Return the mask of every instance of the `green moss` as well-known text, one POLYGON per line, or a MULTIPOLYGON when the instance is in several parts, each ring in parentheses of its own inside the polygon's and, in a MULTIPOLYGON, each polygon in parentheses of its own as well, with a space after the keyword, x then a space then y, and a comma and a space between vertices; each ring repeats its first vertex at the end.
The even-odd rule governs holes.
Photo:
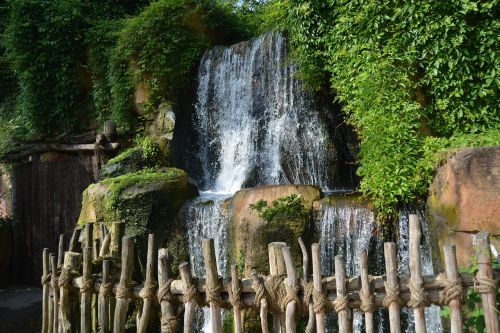
POLYGON ((107 164, 114 164, 119 163, 123 161, 129 157, 132 154, 136 152, 141 151, 141 147, 132 147, 125 150, 118 155, 114 157, 107 162, 107 164))

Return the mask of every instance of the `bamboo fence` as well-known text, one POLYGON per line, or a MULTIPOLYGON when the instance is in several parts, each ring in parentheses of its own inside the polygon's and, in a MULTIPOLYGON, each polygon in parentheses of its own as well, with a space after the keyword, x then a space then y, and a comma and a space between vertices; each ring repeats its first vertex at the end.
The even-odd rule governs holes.
POLYGON ((265 276, 253 273, 251 277, 241 278, 235 265, 231 265, 230 278, 218 277, 214 242, 210 239, 202 240, 202 246, 206 278, 193 278, 188 262, 179 265, 180 279, 174 279, 169 269, 170 256, 167 248, 155 249, 155 235, 149 235, 145 280, 140 286, 132 281, 134 262, 134 238, 123 236, 123 228, 118 222, 108 231, 103 224, 87 224, 84 230, 81 254, 77 252, 78 230, 74 232, 67 251, 63 253, 65 238, 61 235, 57 258, 47 249, 43 249, 43 316, 42 333, 97 332, 125 332, 131 301, 138 307, 135 325, 137 332, 157 331, 152 318, 157 316, 162 333, 193 332, 195 308, 209 306, 212 332, 222 332, 221 308, 232 310, 234 332, 242 333, 242 311, 251 307, 259 311, 262 332, 296 333, 299 318, 307 318, 306 332, 325 332, 325 314, 332 311, 338 314, 338 332, 352 332, 353 310, 364 312, 366 332, 374 332, 374 311, 383 307, 389 312, 390 332, 401 332, 400 308, 411 308, 414 315, 414 326, 417 333, 426 332, 424 309, 432 304, 451 307, 450 332, 461 332, 463 327, 462 306, 468 288, 473 288, 481 294, 487 333, 499 333, 499 327, 496 289, 500 282, 500 270, 493 270, 488 232, 479 232, 474 238, 478 270, 476 274, 458 272, 454 245, 444 246, 445 272, 435 275, 422 276, 420 247, 421 231, 418 215, 410 215, 409 276, 397 274, 397 256, 395 243, 384 243, 384 252, 386 275, 372 277, 368 272, 368 260, 366 251, 360 252, 360 276, 346 277, 344 257, 338 254, 335 258, 335 276, 321 276, 319 243, 311 246, 312 277, 309 273, 309 257, 304 243, 299 239, 303 255, 302 266, 303 274, 299 277, 296 264, 286 243, 276 242, 268 245, 270 275, 265 276), (112 266, 121 271, 118 280, 111 276, 112 266), (97 268, 97 264, 102 266, 101 274, 92 274, 97 268))

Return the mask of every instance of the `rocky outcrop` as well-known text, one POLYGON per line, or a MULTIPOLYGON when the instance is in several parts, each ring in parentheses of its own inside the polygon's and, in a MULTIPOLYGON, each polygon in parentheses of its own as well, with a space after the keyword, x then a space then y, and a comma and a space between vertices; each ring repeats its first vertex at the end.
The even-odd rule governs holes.
POLYGON ((146 126, 146 131, 151 138, 158 144, 162 156, 166 161, 170 161, 170 153, 171 149, 170 144, 173 139, 174 130, 176 119, 172 107, 170 103, 165 102, 161 104, 154 115, 149 116, 149 120, 146 126))
POLYGON ((500 234, 500 146, 495 147, 472 148, 458 150, 454 155, 450 155, 445 163, 438 170, 430 190, 428 201, 428 213, 435 230, 440 248, 447 242, 453 242, 456 246, 459 266, 468 266, 472 255, 472 237, 477 231, 482 230, 495 234, 500 234))
MULTIPOLYGON (((290 223, 285 222, 281 225, 274 227, 267 222, 260 218, 255 210, 250 209, 250 205, 257 203, 260 199, 270 203, 275 200, 293 194, 298 194, 302 197, 305 208, 312 211, 313 202, 322 198, 322 193, 319 187, 304 185, 269 185, 238 191, 234 196, 230 205, 232 212, 231 234, 232 240, 232 254, 234 262, 237 262, 247 276, 253 270, 260 272, 268 272, 267 252, 268 244, 275 241, 283 241, 289 244, 297 244, 297 238, 301 236, 308 240, 312 239, 312 229, 308 221, 298 225, 290 220, 290 223)), ((299 250, 294 248, 292 250, 296 256, 300 255, 299 250)))
POLYGON ((12 216, 12 185, 11 174, 4 167, 0 166, 0 218, 6 218, 12 216))
POLYGON ((146 168, 154 168, 159 166, 163 162, 156 156, 152 157, 146 155, 142 146, 136 146, 126 150, 106 163, 99 172, 99 178, 101 179, 116 177, 127 174, 127 173, 136 172, 146 168))

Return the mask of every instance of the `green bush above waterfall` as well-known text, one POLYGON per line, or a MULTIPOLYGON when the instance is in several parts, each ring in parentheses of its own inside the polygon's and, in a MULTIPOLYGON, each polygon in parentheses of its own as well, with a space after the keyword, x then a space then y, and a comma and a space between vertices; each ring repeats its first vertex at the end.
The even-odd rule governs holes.
POLYGON ((456 1, 384 2, 370 1, 360 2, 340 0, 272 0, 270 8, 283 12, 280 16, 274 13, 272 17, 283 17, 274 27, 287 31, 295 58, 301 65, 302 76, 313 89, 330 89, 341 103, 361 141, 358 173, 362 177, 361 190, 372 198, 379 212, 379 220, 391 219, 395 215, 397 205, 408 203, 426 193, 438 158, 435 154, 454 147, 487 144, 500 144, 499 75, 499 7, 496 1, 456 1))

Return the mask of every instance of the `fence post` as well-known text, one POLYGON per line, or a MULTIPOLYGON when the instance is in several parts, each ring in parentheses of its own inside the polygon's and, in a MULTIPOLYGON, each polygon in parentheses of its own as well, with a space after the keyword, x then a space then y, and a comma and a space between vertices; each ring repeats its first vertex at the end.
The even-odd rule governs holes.
POLYGON ((374 333, 374 323, 373 310, 374 308, 372 290, 371 292, 368 270, 368 259, 367 250, 359 251, 360 265, 360 271, 361 289, 359 293, 362 303, 361 308, 364 313, 365 321, 365 325, 366 333, 374 333))
POLYGON ((64 242, 65 238, 64 234, 61 234, 59 237, 58 251, 57 256, 57 267, 58 267, 62 266, 64 257, 64 242))
POLYGON ((179 265, 179 270, 180 274, 183 284, 183 290, 184 296, 183 298, 185 306, 184 317, 184 333, 189 333, 193 332, 193 322, 195 313, 196 301, 195 297, 197 292, 196 288, 193 284, 191 279, 191 275, 188 263, 185 262, 179 265))
POLYGON ((83 270, 81 284, 80 288, 81 298, 81 316, 80 321, 81 333, 90 333, 92 329, 91 302, 93 285, 92 276, 92 248, 93 240, 92 242, 91 224, 86 224, 85 229, 85 234, 86 240, 85 245, 83 249, 83 270))
MULTIPOLYGON (((313 277, 314 293, 318 295, 322 295, 322 281, 321 277, 320 256, 320 248, 318 243, 312 244, 312 257, 313 273, 313 277)), ((317 333, 325 333, 325 309, 318 304, 314 304, 315 308, 316 318, 317 333)), ((316 299, 319 297, 314 297, 314 303, 316 303, 316 299)))
MULTIPOLYGON (((444 245, 445 268, 446 276, 450 284, 446 289, 455 285, 459 286, 461 287, 460 283, 461 283, 457 265, 455 249, 455 245, 444 245)), ((461 310, 461 302, 458 296, 457 298, 450 299, 449 303, 451 315, 451 333, 458 333, 462 332, 463 324, 463 320, 461 310)))
POLYGON ((475 236, 474 241, 476 257, 477 258, 478 270, 475 281, 477 290, 481 293, 482 307, 484 312, 485 324, 487 333, 496 333, 500 332, 498 318, 498 312, 496 300, 496 285, 493 279, 493 273, 492 268, 489 235, 487 232, 480 232, 475 236))
POLYGON ((391 242, 389 243, 384 243, 384 252, 386 271, 386 276, 387 280, 385 284, 385 291, 386 295, 384 301, 384 306, 388 307, 389 311, 390 331, 392 333, 397 333, 401 332, 400 314, 399 295, 399 290, 396 259, 396 245, 391 242))
POLYGON ((76 226, 75 229, 73 231, 68 247, 68 251, 71 252, 76 252, 77 248, 78 240, 80 231, 76 226))
MULTIPOLYGON (((285 263, 281 249, 287 245, 283 242, 273 242, 268 245, 269 265, 270 271, 270 275, 286 274, 286 270, 285 263)), ((285 316, 276 311, 273 311, 273 333, 285 332, 285 316)))
POLYGON ((231 302, 233 307, 234 327, 234 333, 242 333, 241 310, 240 300, 241 294, 240 283, 238 275, 237 266, 232 264, 231 269, 231 287, 230 285, 231 291, 230 293, 231 297, 231 302))
POLYGON ((53 312, 52 329, 52 333, 58 333, 59 325, 59 293, 58 286, 57 269, 57 265, 55 256, 51 254, 50 258, 51 262, 51 284, 53 292, 53 312))
POLYGON ((284 258, 287 274, 286 285, 287 299, 290 299, 286 306, 286 333, 295 333, 296 329, 295 314, 299 305, 298 301, 297 290, 297 285, 298 279, 294 261, 290 252, 289 247, 282 247, 282 253, 284 258), (295 298, 295 300, 291 298, 295 298))
POLYGON ((113 332, 116 333, 124 333, 125 329, 126 317, 128 306, 129 290, 132 278, 134 254, 134 246, 133 239, 127 236, 122 238, 122 246, 121 269, 120 280, 117 288, 116 297, 116 301, 113 332))
POLYGON ((109 304, 109 295, 111 291, 112 285, 109 276, 110 260, 103 260, 102 267, 102 281, 101 286, 99 291, 98 302, 98 311, 99 333, 106 333, 110 332, 109 304))
POLYGON ((350 333, 352 330, 352 324, 351 320, 352 318, 351 311, 348 306, 348 301, 344 260, 342 255, 337 255, 334 260, 335 262, 335 272, 337 297, 334 302, 335 306, 335 310, 338 314, 338 318, 339 332, 346 333, 350 333))
POLYGON ((143 289, 141 291, 140 295, 143 300, 143 307, 141 316, 139 321, 137 333, 146 333, 148 325, 154 294, 156 287, 154 279, 155 245, 155 234, 149 234, 148 239, 147 261, 146 270, 146 279, 144 283, 143 289))
POLYGON ((415 333, 426 333, 425 316, 426 293, 424 288, 422 276, 421 259, 420 244, 422 235, 421 230, 419 216, 416 214, 409 214, 409 233, 410 237, 409 244, 409 260, 410 278, 409 285, 411 294, 411 298, 408 304, 413 310, 415 325, 415 333))
POLYGON ((41 281, 42 287, 43 288, 42 295, 42 333, 48 333, 49 321, 49 281, 50 277, 49 272, 49 249, 44 247, 42 254, 43 273, 41 281))
POLYGON ((112 222, 111 225, 110 229, 111 237, 110 245, 111 257, 117 258, 120 256, 120 252, 122 244, 121 245, 122 238, 124 234, 124 223, 122 222, 112 222))
POLYGON ((170 286, 172 281, 169 266, 170 257, 167 248, 162 248, 158 250, 158 282, 159 284, 158 299, 161 309, 161 333, 169 333, 177 330, 177 319, 172 302, 173 302, 172 295, 170 292, 170 286))
MULTIPOLYGON (((301 237, 299 237, 298 241, 301 249, 302 255, 303 261, 302 259, 303 273, 303 283, 306 284, 308 283, 308 278, 309 274, 308 270, 309 266, 309 258, 308 256, 306 247, 301 237)), ((305 331, 307 333, 312 333, 314 329, 315 322, 314 307, 312 301, 308 304, 308 322, 306 326, 305 331)))
POLYGON ((217 270, 215 252, 214 243, 213 239, 203 239, 202 242, 203 255, 204 259, 206 275, 206 294, 207 300, 210 306, 211 323, 212 327, 212 332, 222 332, 221 308, 220 289, 217 270))
POLYGON ((60 319, 63 333, 69 333, 75 331, 74 326, 71 321, 71 308, 69 290, 69 286, 71 282, 73 275, 73 270, 79 270, 81 263, 82 255, 79 253, 69 251, 65 253, 63 266, 62 271, 59 277, 60 299, 60 319))

